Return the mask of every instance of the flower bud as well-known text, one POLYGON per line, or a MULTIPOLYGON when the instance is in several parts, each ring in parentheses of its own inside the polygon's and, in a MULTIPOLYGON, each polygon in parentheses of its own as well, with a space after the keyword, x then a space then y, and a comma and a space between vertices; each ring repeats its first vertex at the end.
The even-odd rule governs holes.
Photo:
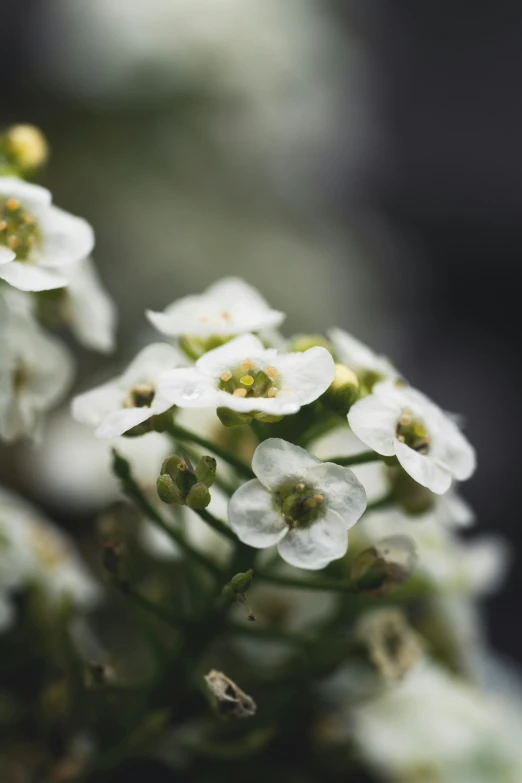
POLYGON ((306 352, 309 348, 318 346, 326 348, 329 352, 333 354, 333 348, 330 342, 326 338, 321 335, 312 334, 310 335, 296 335, 292 340, 288 348, 288 351, 293 352, 306 352))
POLYGON ((393 589, 407 581, 413 572, 417 562, 417 552, 413 540, 403 535, 386 537, 373 546, 358 554, 353 563, 351 577, 356 590, 368 592, 378 596, 385 596, 393 589))
POLYGON ((209 489, 204 483, 198 482, 193 485, 186 496, 185 502, 187 506, 196 510, 201 510, 207 507, 211 500, 209 489))
POLYGON ((198 482, 201 482, 209 488, 214 483, 216 475, 216 459, 209 456, 202 456, 196 468, 195 474, 198 482))
POLYGON ((249 413, 240 413, 224 407, 218 407, 216 411, 217 415, 221 422, 226 427, 233 427, 248 424, 252 421, 253 415, 249 413))
POLYGON ((400 466, 390 471, 391 477, 393 498, 397 503, 407 514, 416 515, 423 514, 432 508, 434 503, 434 496, 432 492, 418 483, 405 472, 400 466))
POLYGON ((171 477, 166 474, 159 476, 156 483, 157 494, 164 503, 171 504, 178 504, 183 503, 183 499, 179 491, 171 477))
POLYGON ((160 473, 169 476, 178 490, 181 498, 178 502, 185 502, 185 498, 194 484, 198 481, 192 468, 187 462, 176 455, 173 455, 165 459, 162 465, 160 473))
POLYGON ((336 371, 334 380, 323 396, 323 400, 328 407, 335 412, 343 416, 347 414, 353 404, 359 398, 359 384, 358 379, 355 373, 343 364, 336 363, 335 368, 336 371))
POLYGON ((243 595, 247 592, 251 585, 253 577, 253 569, 249 569, 247 572, 237 573, 223 589, 224 594, 235 596, 243 595))
POLYGON ((15 125, 8 130, 2 139, 2 147, 9 162, 17 169, 20 174, 30 174, 45 165, 49 156, 49 147, 47 141, 41 131, 33 125, 15 125))

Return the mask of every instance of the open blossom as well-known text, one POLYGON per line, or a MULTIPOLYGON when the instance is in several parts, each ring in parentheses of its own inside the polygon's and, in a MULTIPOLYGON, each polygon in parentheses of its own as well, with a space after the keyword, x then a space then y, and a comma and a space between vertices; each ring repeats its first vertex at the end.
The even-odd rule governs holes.
POLYGON ((153 416, 167 411, 171 406, 171 402, 158 391, 158 380, 161 373, 165 368, 179 366, 183 360, 178 351, 167 343, 153 343, 140 352, 122 375, 74 398, 72 402, 72 412, 75 419, 81 423, 95 428, 97 437, 110 438, 118 436, 143 423, 153 416))
POLYGON ((440 495, 448 490, 453 479, 462 480, 468 479, 474 471, 476 462, 474 449, 460 431, 452 417, 445 413, 422 393, 409 387, 400 387, 390 380, 375 385, 371 394, 354 404, 348 413, 348 421, 355 435, 378 453, 387 456, 395 455, 406 472, 420 484, 440 495))
POLYGON ((62 267, 88 257, 94 245, 94 235, 91 227, 87 222, 52 205, 51 194, 44 188, 10 177, 0 177, 0 278, 22 291, 40 291, 64 287, 67 283, 67 277, 62 272, 62 267))
POLYGON ((255 548, 263 548, 276 545, 282 558, 291 565, 307 569, 321 569, 333 560, 344 556, 348 546, 347 532, 360 518, 366 507, 366 495, 364 489, 351 470, 332 463, 324 463, 301 448, 281 439, 269 439, 258 445, 252 461, 252 466, 257 478, 247 482, 234 493, 229 504, 229 524, 242 541, 255 548))
POLYGON ((396 378, 399 374, 390 361, 384 356, 376 354, 367 346, 345 331, 337 328, 328 330, 328 337, 334 349, 336 359, 354 372, 358 376, 360 384, 368 390, 377 382, 390 378, 396 378))
POLYGON ((285 314, 272 309, 257 291, 240 279, 226 278, 209 287, 203 294, 184 297, 167 307, 164 312, 147 311, 147 316, 152 324, 161 332, 170 337, 178 337, 197 338, 203 341, 213 338, 221 338, 225 340, 243 333, 252 332, 278 327, 283 321, 285 314))
POLYGON ((53 407, 62 397, 71 383, 73 372, 73 364, 68 352, 58 341, 44 333, 30 315, 25 314, 22 306, 19 311, 3 307, 0 316, 1 325, 0 344, 0 437, 8 441, 24 436, 33 436, 37 433, 43 414, 53 407))
POLYGON ((254 411, 277 416, 296 413, 300 407, 312 402, 325 392, 336 374, 332 357, 325 348, 315 347, 301 353, 279 353, 274 349, 265 349, 261 341, 255 335, 243 335, 201 356, 193 367, 176 369, 162 374, 158 385, 161 394, 179 407, 206 408, 224 407, 242 413, 254 411))

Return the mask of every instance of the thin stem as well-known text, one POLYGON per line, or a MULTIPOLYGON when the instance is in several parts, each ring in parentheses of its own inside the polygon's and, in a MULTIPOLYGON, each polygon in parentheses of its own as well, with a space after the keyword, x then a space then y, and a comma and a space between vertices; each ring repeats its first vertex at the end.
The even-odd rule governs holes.
POLYGON ((188 430, 173 422, 168 425, 167 432, 180 441, 191 441, 208 450, 225 461, 247 478, 255 478, 251 468, 231 453, 212 442, 188 430))
POLYGON ((124 584, 119 587, 120 591, 138 606, 168 624, 172 627, 178 627, 186 622, 185 618, 177 617, 166 610, 161 606, 152 601, 135 590, 129 584, 124 584))
POLYGON ((255 436, 259 443, 271 437, 271 436, 266 424, 263 422, 254 419, 250 422, 250 426, 255 436))
POLYGON ((378 461, 382 459, 383 456, 374 451, 367 451, 355 455, 334 457, 324 460, 326 462, 331 462, 343 466, 355 466, 378 461))
POLYGON ((356 593, 355 589, 352 583, 347 581, 340 581, 328 579, 313 578, 309 580, 280 576, 256 569, 255 575, 258 579, 290 588, 312 590, 329 591, 345 593, 356 593))
POLYGON ((205 509, 191 509, 197 514, 211 527, 217 532, 235 543, 237 542, 237 538, 235 535, 226 523, 212 515, 210 512, 205 509))

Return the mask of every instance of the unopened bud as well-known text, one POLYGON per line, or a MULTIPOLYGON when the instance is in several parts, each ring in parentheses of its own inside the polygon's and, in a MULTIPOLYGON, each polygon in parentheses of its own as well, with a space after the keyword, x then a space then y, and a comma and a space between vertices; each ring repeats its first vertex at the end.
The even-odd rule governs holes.
POLYGON ((288 349, 291 352, 303 352, 312 347, 317 347, 317 346, 326 348, 331 353, 333 353, 333 348, 331 344, 324 336, 315 334, 309 335, 296 335, 292 340, 288 349))
POLYGON ((383 678, 390 680, 398 680, 403 678, 418 661, 422 653, 422 649, 419 638, 410 626, 403 612, 394 608, 386 608, 372 611, 363 615, 357 623, 355 630, 355 640, 366 649, 370 660, 383 678))
POLYGON ((186 461, 175 455, 165 458, 160 471, 161 475, 168 475, 177 489, 180 499, 177 501, 164 501, 167 502, 179 502, 184 503, 186 498, 192 487, 196 484, 197 480, 196 476, 192 468, 186 461))
POLYGON ((198 482, 193 485, 186 496, 186 500, 185 501, 187 506, 196 510, 201 510, 206 508, 209 504, 211 500, 211 496, 208 488, 203 482, 198 482))
POLYGON ((390 470, 390 474, 393 498, 407 514, 418 515, 425 513, 433 507, 434 501, 434 496, 432 492, 418 483, 408 475, 400 465, 390 470))
POLYGON ((22 174, 31 173, 45 165, 49 156, 49 146, 42 132, 36 127, 32 125, 15 125, 8 130, 2 139, 4 151, 7 158, 22 174))
POLYGON ((226 427, 231 427, 249 424, 252 420, 253 416, 249 413, 240 413, 225 407, 218 407, 216 411, 217 415, 221 422, 226 427))
POLYGON ((337 363, 335 366, 336 373, 332 383, 323 396, 323 400, 330 409, 341 415, 346 415, 353 404, 359 398, 359 383, 356 374, 345 365, 337 363))
POLYGON ((156 483, 157 494, 164 503, 171 504, 179 504, 184 502, 179 490, 170 476, 166 474, 159 476, 156 483))
POLYGON ((358 554, 353 563, 351 577, 356 590, 368 592, 378 596, 383 596, 409 579, 415 568, 417 561, 417 552, 413 540, 403 535, 386 537, 373 546, 358 554))
POLYGON ((224 588, 224 592, 227 594, 244 595, 251 586, 253 575, 253 569, 250 569, 246 572, 241 572, 236 574, 224 588))
POLYGON ((195 474, 198 482, 201 482, 209 488, 214 483, 216 475, 216 459, 209 456, 202 456, 196 468, 195 474))
POLYGON ((253 699, 245 693, 231 680, 224 674, 215 670, 211 670, 205 677, 206 683, 213 700, 216 711, 223 719, 238 718, 247 718, 255 715, 257 708, 253 699))

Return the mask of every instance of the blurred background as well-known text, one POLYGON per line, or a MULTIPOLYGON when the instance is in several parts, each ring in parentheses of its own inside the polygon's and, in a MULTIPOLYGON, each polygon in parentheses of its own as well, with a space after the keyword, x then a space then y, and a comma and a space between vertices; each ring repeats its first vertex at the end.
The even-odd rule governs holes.
MULTIPOLYGON (((127 361, 149 335, 144 308, 159 309, 180 296, 199 291, 223 275, 240 275, 259 288, 274 308, 288 311, 287 332, 318 332, 335 323, 392 358, 408 379, 447 409, 465 414, 467 434, 479 451, 479 470, 462 491, 478 512, 478 528, 502 532, 520 550, 518 434, 522 424, 519 400, 519 267, 522 256, 522 104, 518 96, 522 58, 522 13, 513 2, 478 5, 375 0, 372 4, 343 0, 58 0, 2 0, 0 123, 29 122, 41 127, 51 143, 52 158, 44 179, 58 204, 87 218, 96 228, 99 272, 119 308, 118 355, 127 361)), ((492 643, 507 655, 522 660, 522 634, 514 618, 519 607, 520 571, 514 566, 505 592, 488 604, 492 643)), ((80 365, 76 388, 83 388, 107 374, 114 360, 75 349, 80 365)), ((2 473, 28 490, 23 455, 13 462, 3 459, 2 473)), ((78 520, 49 501, 53 516, 72 529, 78 520)))

